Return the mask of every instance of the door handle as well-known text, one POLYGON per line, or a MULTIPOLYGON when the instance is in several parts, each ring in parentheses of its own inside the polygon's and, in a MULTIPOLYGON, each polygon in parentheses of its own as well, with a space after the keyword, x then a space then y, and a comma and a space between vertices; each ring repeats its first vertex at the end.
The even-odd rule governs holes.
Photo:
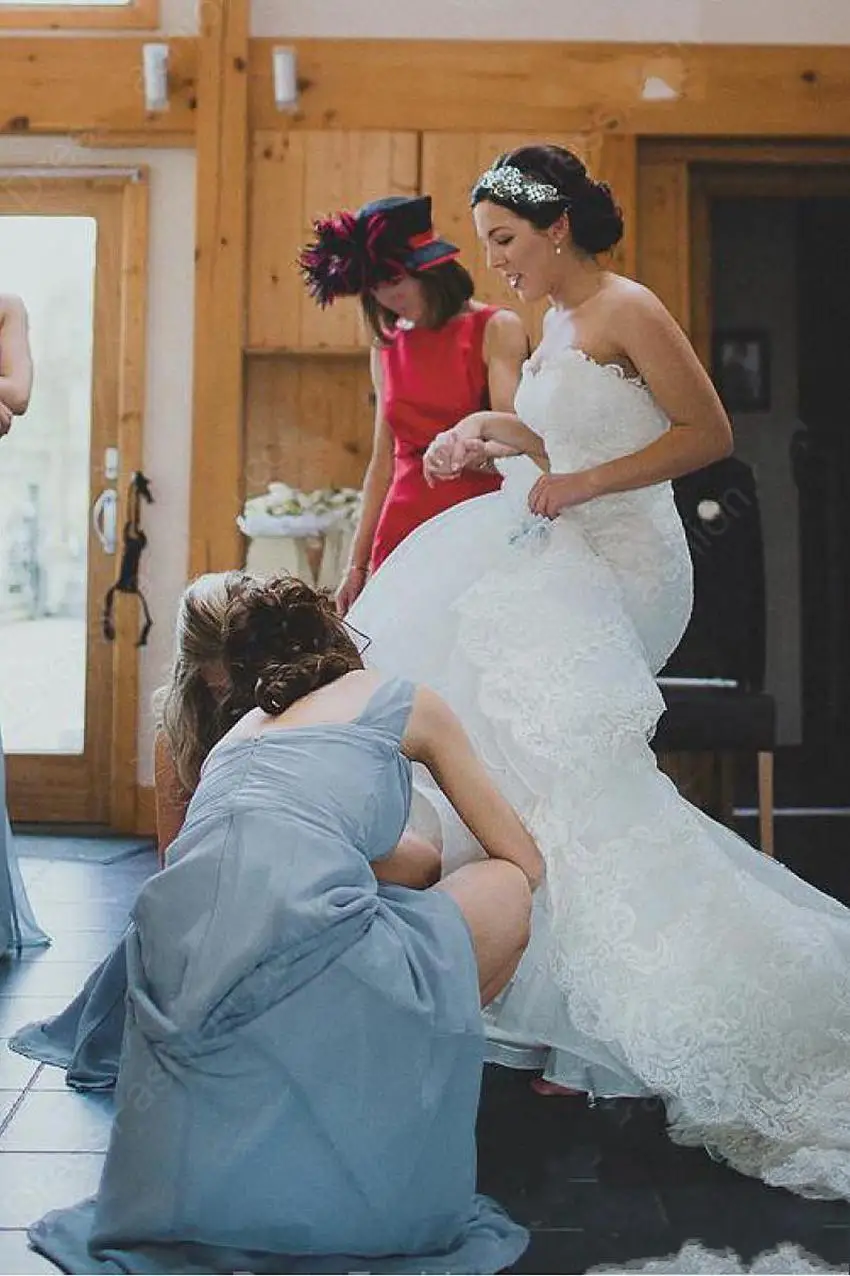
POLYGON ((112 488, 105 488, 95 500, 92 510, 92 523, 94 531, 98 538, 105 553, 115 554, 117 546, 117 526, 118 500, 117 491, 112 488))

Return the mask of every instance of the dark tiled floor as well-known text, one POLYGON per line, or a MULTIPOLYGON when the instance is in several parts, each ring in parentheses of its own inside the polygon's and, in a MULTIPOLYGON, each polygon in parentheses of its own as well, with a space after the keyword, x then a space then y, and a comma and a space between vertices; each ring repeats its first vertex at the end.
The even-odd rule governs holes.
POLYGON ((521 1075, 493 1068, 487 1077, 479 1122, 480 1187, 501 1201, 512 1216, 532 1229, 532 1245, 514 1271, 541 1273, 584 1272, 595 1265, 620 1264, 675 1254, 688 1240, 698 1240, 712 1250, 732 1249, 747 1263, 786 1240, 831 1264, 846 1267, 850 1259, 850 1207, 841 1203, 806 1201, 747 1179, 715 1163, 700 1151, 675 1148, 665 1136, 662 1113, 654 1102, 606 1101, 591 1109, 579 1100, 537 1098, 521 1075))
MULTIPOLYGON (((532 1245, 514 1271, 543 1273, 581 1273, 596 1265, 617 1265, 676 1253, 687 1240, 698 1239, 713 1250, 734 1249, 746 1263, 788 1240, 837 1269, 850 1265, 850 1205, 807 1201, 763 1187, 716 1164, 699 1151, 677 1149, 666 1140, 662 1112, 654 1102, 601 1102, 592 1110, 578 1100, 542 1099, 530 1092, 527 1075, 491 1068, 486 1073, 479 1124, 480 1185, 533 1231, 532 1245)), ((96 1189, 108 1133, 111 1104, 109 1096, 77 1094, 64 1087, 62 1072, 12 1055, 0 1039, 0 1274, 54 1271, 27 1247, 24 1227, 45 1212, 88 1196, 96 1189)), ((20 1024, 62 1008, 123 927, 128 906, 155 862, 146 854, 110 865, 28 859, 22 864, 37 914, 54 936, 52 948, 0 966, 0 1038, 6 1038, 20 1024)), ((796 870, 842 895, 848 860, 841 852, 850 821, 784 822, 779 848, 796 870)))

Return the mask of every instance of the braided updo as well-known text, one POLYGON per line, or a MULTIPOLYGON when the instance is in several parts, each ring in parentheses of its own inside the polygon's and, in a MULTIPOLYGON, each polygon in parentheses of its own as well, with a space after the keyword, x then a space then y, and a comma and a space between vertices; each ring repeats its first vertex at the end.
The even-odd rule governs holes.
POLYGON ((269 715, 280 715, 298 699, 356 669, 363 668, 361 657, 345 626, 336 613, 331 600, 296 577, 285 575, 264 579, 246 577, 236 589, 228 607, 224 630, 224 661, 237 695, 249 697, 269 715))
POLYGON ((624 228, 623 215, 607 183, 596 181, 575 153, 556 145, 530 145, 500 155, 487 173, 492 174, 504 167, 516 168, 527 178, 554 188, 559 196, 550 200, 524 200, 521 195, 499 195, 479 178, 471 193, 471 205, 487 200, 507 208, 531 223, 538 230, 549 229, 565 212, 569 220, 571 238, 576 248, 592 256, 611 250, 622 239, 624 228))

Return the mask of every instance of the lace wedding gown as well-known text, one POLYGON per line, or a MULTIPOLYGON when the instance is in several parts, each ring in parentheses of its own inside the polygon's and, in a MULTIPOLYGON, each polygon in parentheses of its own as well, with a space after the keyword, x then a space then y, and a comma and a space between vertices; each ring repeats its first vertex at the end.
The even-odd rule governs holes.
MULTIPOLYGON (((415 531, 382 566, 351 611, 350 622, 371 639, 367 660, 388 675, 403 675, 433 686, 452 704, 497 783, 536 836, 547 865, 547 884, 536 894, 531 943, 512 982, 485 1016, 492 1060, 521 1067, 544 1066, 548 1078, 600 1094, 658 1094, 666 1103, 672 1136, 680 1143, 705 1146, 743 1172, 806 1195, 850 1198, 850 912, 691 806, 659 770, 649 744, 663 705, 654 677, 682 636, 692 605, 692 566, 669 483, 597 499, 549 521, 528 514, 527 492, 540 471, 525 457, 502 462, 503 491, 458 505, 415 531)), ((517 414, 545 440, 553 473, 582 469, 643 448, 670 426, 644 384, 564 346, 526 365, 517 397, 517 414)), ((425 775, 419 775, 413 824, 441 835, 447 868, 482 853, 425 775)))

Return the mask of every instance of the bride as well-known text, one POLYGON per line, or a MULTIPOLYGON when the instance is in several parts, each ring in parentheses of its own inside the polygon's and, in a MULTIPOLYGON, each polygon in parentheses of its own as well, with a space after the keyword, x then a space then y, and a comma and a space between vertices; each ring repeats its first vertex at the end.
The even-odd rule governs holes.
MULTIPOLYGON (((704 1147, 745 1173, 809 1196, 850 1198, 850 913, 687 803, 658 769, 649 744, 664 705, 654 678, 684 633, 692 602, 691 562, 669 481, 729 453, 731 429, 713 387, 682 331, 650 291, 603 269, 596 259, 622 236, 622 219, 607 186, 594 182, 570 151, 541 145, 503 155, 478 181, 472 194, 475 224, 490 260, 525 302, 551 297, 542 342, 525 367, 513 414, 478 412, 435 440, 424 460, 429 481, 450 481, 463 465, 496 463, 505 478, 501 491, 454 507, 425 524, 391 555, 350 612, 350 622, 371 637, 370 664, 432 685, 452 704, 508 800, 522 815, 545 855, 546 884, 536 897, 532 940, 512 982, 486 1013, 491 1060, 512 1066, 544 1069, 544 1089, 573 1088, 600 1095, 661 1094, 674 1140, 704 1147)), ((416 820, 421 831, 440 835, 448 868, 480 852, 425 778, 419 778, 416 820)))

